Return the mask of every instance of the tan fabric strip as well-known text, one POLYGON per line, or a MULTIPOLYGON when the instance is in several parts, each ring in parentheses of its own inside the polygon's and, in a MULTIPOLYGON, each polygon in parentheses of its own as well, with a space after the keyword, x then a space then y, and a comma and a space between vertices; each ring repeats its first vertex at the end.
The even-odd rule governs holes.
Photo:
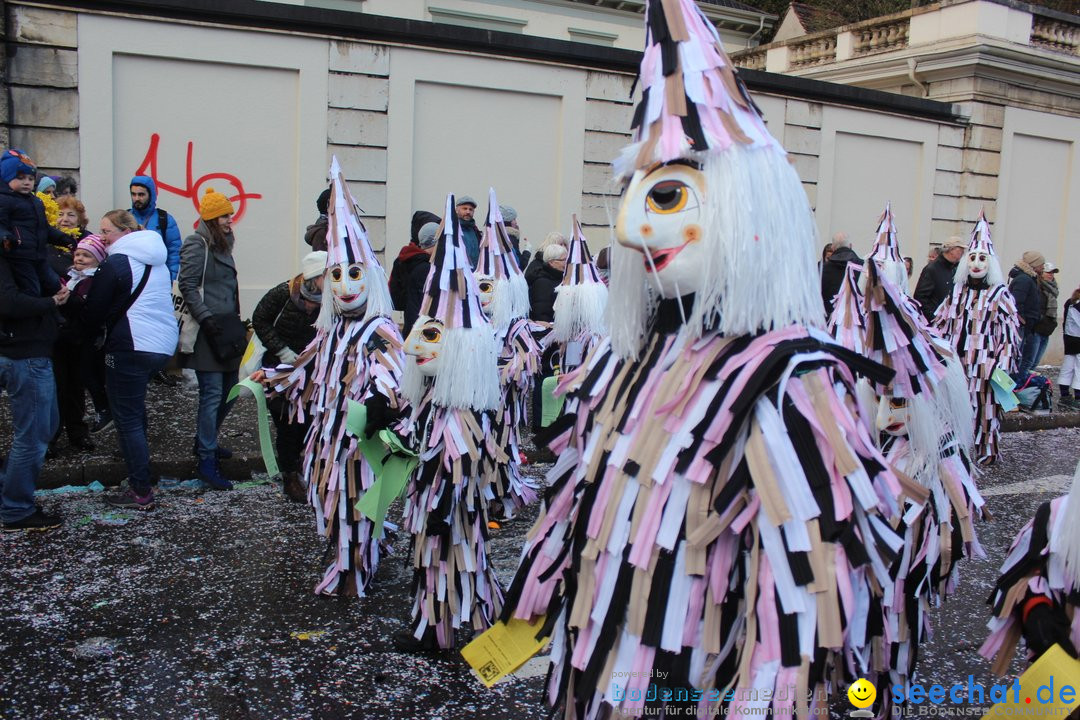
POLYGON ((779 488, 764 440, 760 425, 755 422, 752 424, 745 452, 749 470, 766 514, 773 525, 778 527, 793 518, 779 488))

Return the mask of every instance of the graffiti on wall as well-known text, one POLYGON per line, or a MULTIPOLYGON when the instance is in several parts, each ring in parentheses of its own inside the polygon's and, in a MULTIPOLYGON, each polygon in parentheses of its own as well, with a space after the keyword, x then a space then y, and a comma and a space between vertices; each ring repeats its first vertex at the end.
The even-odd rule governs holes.
POLYGON ((168 184, 159 178, 157 166, 160 136, 157 132, 151 135, 147 152, 134 174, 150 176, 154 180, 159 194, 166 192, 189 200, 197 213, 199 208, 199 192, 211 180, 216 190, 226 195, 234 205, 236 211, 233 217, 233 223, 239 223, 245 214, 248 201, 262 198, 262 194, 246 192, 242 181, 234 174, 223 172, 211 172, 195 178, 193 170, 194 144, 191 140, 187 144, 185 167, 186 181, 183 187, 168 184), (234 193, 230 194, 228 190, 222 186, 222 181, 226 184, 231 185, 234 193))

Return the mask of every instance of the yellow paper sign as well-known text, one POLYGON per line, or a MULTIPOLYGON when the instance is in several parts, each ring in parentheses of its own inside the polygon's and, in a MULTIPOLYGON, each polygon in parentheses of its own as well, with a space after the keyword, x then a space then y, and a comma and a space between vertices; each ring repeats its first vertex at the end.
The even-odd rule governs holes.
POLYGON ((1067 654, 1060 646, 1056 644, 1047 651, 1019 677, 1020 691, 1016 698, 1011 692, 1007 701, 995 704, 983 718, 1014 718, 1021 714, 1019 708, 1029 717, 1034 708, 1044 717, 1066 717, 1070 710, 1080 706, 1080 662, 1067 654))
POLYGON ((476 672, 486 687, 490 688, 501 679, 519 668, 547 644, 547 637, 537 641, 536 637, 546 618, 542 616, 531 623, 517 619, 512 619, 506 624, 500 621, 478 636, 461 650, 461 654, 466 661, 476 672))

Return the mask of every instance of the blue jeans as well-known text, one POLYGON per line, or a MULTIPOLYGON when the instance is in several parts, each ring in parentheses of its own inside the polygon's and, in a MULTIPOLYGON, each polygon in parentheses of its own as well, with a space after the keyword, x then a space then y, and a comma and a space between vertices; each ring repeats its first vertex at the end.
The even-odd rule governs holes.
POLYGON ((215 457, 218 443, 217 438, 220 427, 232 406, 231 402, 225 402, 225 397, 238 381, 238 370, 225 372, 207 371, 196 371, 199 388, 199 402, 197 424, 197 452, 200 460, 209 460, 215 457))
POLYGON ((51 358, 13 359, 0 356, 0 385, 5 388, 10 398, 13 427, 12 445, 4 467, 0 474, 0 520, 6 523, 19 522, 35 512, 34 494, 36 481, 43 464, 48 444, 56 431, 59 420, 51 358))
POLYGON ((1032 367, 1033 370, 1038 367, 1048 346, 1049 336, 1037 334, 1035 334, 1037 343, 1032 367))
POLYGON ((164 367, 171 356, 165 354, 136 351, 121 351, 106 354, 106 392, 113 417, 120 447, 127 467, 129 487, 140 495, 146 495, 151 489, 149 466, 149 451, 147 437, 146 392, 148 384, 153 374, 164 367))
POLYGON ((1020 364, 1018 368, 1019 377, 1026 378, 1035 367, 1040 344, 1040 336, 1032 330, 1025 327, 1022 328, 1023 336, 1020 364))

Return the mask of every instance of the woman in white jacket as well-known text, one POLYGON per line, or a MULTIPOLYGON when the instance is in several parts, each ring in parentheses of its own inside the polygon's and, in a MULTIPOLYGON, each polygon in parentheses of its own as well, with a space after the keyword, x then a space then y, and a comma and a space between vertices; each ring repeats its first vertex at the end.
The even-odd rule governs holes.
POLYGON ((141 230, 130 213, 124 210, 112 210, 101 219, 100 234, 108 249, 108 258, 99 268, 87 300, 83 316, 88 334, 95 335, 105 327, 106 389, 121 449, 128 471, 128 489, 121 493, 104 497, 110 505, 145 510, 155 506, 150 480, 145 403, 147 385, 151 377, 164 366, 177 347, 178 333, 171 297, 171 277, 166 264, 167 250, 159 234, 153 231, 141 230))

